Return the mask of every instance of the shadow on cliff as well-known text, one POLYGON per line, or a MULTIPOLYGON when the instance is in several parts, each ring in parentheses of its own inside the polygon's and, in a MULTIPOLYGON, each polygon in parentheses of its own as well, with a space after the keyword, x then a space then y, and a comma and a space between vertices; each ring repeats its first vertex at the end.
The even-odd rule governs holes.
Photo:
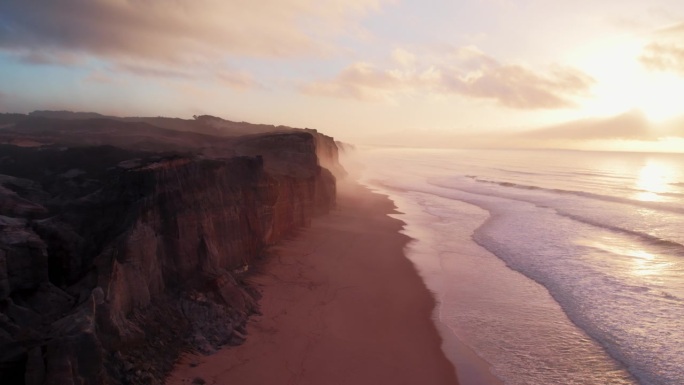
POLYGON ((8 114, 1 116, 0 145, 0 373, 3 384, 160 384, 182 350, 196 350, 209 353, 222 346, 244 342, 246 317, 258 310, 258 293, 243 282, 253 265, 266 254, 268 247, 309 223, 313 216, 326 213, 335 206, 336 178, 346 174, 338 162, 338 148, 333 139, 313 131, 259 125, 248 135, 250 125, 205 116, 190 120, 162 118, 114 118, 88 114, 42 113, 32 115, 8 114))

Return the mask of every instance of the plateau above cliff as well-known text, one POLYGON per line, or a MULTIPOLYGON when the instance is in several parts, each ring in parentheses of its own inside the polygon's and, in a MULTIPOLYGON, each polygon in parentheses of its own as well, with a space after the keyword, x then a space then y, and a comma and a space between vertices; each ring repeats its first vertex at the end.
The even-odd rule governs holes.
POLYGON ((248 315, 258 310, 256 292, 242 281, 252 265, 275 243, 335 205, 335 176, 344 176, 334 140, 317 132, 281 127, 254 125, 256 133, 245 135, 250 125, 236 122, 242 131, 228 130, 231 122, 203 116, 192 120, 160 118, 114 118, 84 114, 69 117, 69 113, 0 115, 0 322, 0 376, 5 384, 159 384, 183 348, 209 352, 224 344, 238 344, 245 338, 243 326, 248 315))

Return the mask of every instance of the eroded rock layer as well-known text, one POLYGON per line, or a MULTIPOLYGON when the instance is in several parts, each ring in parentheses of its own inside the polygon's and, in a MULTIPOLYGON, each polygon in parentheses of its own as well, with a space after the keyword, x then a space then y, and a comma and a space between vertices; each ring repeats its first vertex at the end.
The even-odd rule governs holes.
POLYGON ((341 174, 335 141, 312 130, 292 130, 229 138, 174 131, 139 123, 97 120, 60 121, 51 126, 50 119, 26 119, 0 130, 0 163, 0 376, 3 384, 160 384, 182 349, 196 349, 207 353, 225 344, 239 344, 245 338, 243 326, 248 315, 258 310, 257 293, 242 281, 267 248, 308 223, 314 215, 325 213, 335 205, 335 177, 328 168, 341 174))

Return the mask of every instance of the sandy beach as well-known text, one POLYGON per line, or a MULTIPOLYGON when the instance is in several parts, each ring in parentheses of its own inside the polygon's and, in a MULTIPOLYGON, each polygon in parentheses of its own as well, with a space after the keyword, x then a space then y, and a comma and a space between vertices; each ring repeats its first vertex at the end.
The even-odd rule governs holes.
POLYGON ((442 353, 440 337, 430 317, 434 306, 433 299, 411 264, 403 255, 403 249, 409 238, 399 233, 403 223, 386 215, 395 209, 388 197, 372 193, 358 184, 339 183, 338 208, 327 216, 315 219, 312 225, 274 249, 273 254, 249 280, 262 291, 261 307, 262 315, 252 317, 249 322, 247 340, 242 346, 223 349, 211 356, 185 355, 167 380, 168 385, 189 384, 201 378, 207 384, 375 384, 457 384, 455 369, 442 353))

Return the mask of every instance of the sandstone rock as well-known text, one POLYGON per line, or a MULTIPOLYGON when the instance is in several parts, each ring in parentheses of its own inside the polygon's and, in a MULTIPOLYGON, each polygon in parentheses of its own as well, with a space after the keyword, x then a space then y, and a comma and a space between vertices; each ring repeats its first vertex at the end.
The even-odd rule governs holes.
MULTIPOLYGON (((104 119, 56 122, 42 118, 23 121, 16 128, 1 131, 0 138, 15 135, 39 143, 58 143, 41 149, 0 145, 0 175, 0 188, 0 215, 0 257, 0 378, 6 383, 96 385, 108 383, 159 384, 181 350, 191 348, 209 353, 224 344, 240 344, 245 340, 244 325, 247 316, 258 311, 257 293, 239 280, 269 247, 309 222, 313 216, 328 212, 335 204, 335 175, 343 175, 334 141, 312 130, 277 129, 283 131, 240 138, 222 138, 157 128, 145 123, 125 124, 104 119), (191 149, 196 153, 167 153, 178 148, 191 149)), ((225 123, 204 119, 197 123, 225 135, 225 123)))

